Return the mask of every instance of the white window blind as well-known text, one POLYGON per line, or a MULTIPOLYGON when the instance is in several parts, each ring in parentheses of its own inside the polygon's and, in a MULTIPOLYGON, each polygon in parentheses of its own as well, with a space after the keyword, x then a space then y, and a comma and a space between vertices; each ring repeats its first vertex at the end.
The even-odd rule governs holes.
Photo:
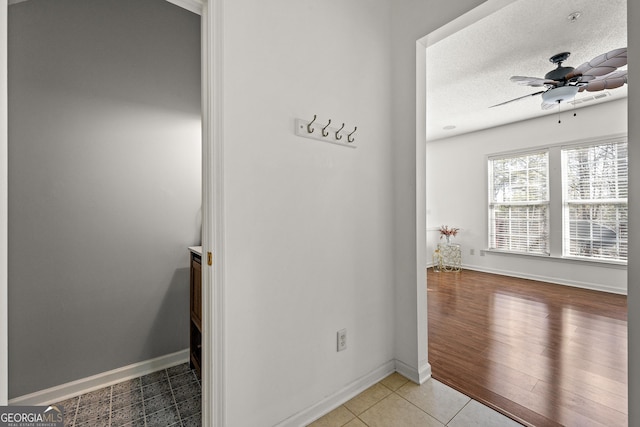
POLYGON ((489 163, 489 249, 532 254, 549 254, 548 236, 549 232, 548 151, 544 151, 506 156, 490 157, 489 163))
POLYGON ((563 252, 565 256, 626 261, 628 244, 628 155, 626 142, 609 142, 586 146, 562 149, 563 175, 563 252))

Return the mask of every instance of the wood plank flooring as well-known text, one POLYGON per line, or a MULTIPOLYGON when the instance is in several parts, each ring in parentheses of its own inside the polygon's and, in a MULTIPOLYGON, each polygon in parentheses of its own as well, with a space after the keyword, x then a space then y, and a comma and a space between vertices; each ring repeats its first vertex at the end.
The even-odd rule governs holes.
POLYGON ((534 281, 471 271, 435 273, 430 268, 427 275, 428 309, 429 358, 434 378, 507 415, 524 425, 535 426, 596 426, 600 427, 627 426, 627 296, 586 290, 534 281))

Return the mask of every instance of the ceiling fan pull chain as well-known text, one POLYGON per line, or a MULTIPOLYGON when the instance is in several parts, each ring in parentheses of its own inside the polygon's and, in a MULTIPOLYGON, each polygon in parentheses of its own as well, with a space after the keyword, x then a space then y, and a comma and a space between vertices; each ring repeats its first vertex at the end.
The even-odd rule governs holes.
POLYGON ((558 123, 561 123, 561 117, 560 119, 561 113, 561 101, 559 100, 557 101, 558 105, 558 123))

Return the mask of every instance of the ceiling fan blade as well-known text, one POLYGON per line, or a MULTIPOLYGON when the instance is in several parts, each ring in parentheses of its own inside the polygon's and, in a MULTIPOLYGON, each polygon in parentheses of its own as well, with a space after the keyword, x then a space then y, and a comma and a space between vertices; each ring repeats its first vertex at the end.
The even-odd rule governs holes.
POLYGON ((509 80, 520 85, 523 85, 535 87, 541 87, 547 85, 552 85, 556 86, 560 83, 558 81, 541 78, 522 76, 512 76, 509 80))
POLYGON ((616 49, 596 57, 590 61, 582 64, 569 73, 565 77, 566 81, 579 76, 601 76, 606 75, 627 64, 627 47, 624 48, 616 49))
POLYGON ((589 92, 605 90, 606 89, 614 89, 622 86, 627 83, 627 70, 617 70, 608 74, 597 77, 591 80, 585 85, 583 90, 589 91, 589 92))
POLYGON ((572 82, 581 83, 585 83, 592 80, 596 78, 596 76, 588 75, 583 75, 572 78, 571 80, 568 81, 572 82))
POLYGON ((540 91, 538 92, 520 97, 504 102, 488 107, 491 108, 499 106, 500 106, 513 102, 527 98, 534 96, 539 95, 547 91, 540 91))

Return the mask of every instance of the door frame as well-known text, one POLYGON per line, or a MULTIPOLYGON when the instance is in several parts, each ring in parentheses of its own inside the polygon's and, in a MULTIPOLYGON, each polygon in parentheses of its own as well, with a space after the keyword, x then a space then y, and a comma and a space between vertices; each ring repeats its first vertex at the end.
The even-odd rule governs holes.
POLYGON ((224 27, 223 0, 202 0, 201 28, 202 34, 202 158, 202 184, 203 198, 202 245, 205 258, 212 257, 212 265, 206 265, 202 270, 203 329, 202 404, 202 426, 222 427, 226 425, 226 356, 225 338, 226 324, 225 301, 224 238, 225 225, 224 214, 224 142, 223 41, 224 27))
POLYGON ((201 15, 201 103, 202 131, 202 247, 205 262, 202 271, 202 320, 203 324, 202 345, 202 425, 218 427, 226 426, 225 383, 225 343, 224 280, 223 247, 224 243, 223 152, 223 109, 224 105, 223 82, 223 0, 165 0, 201 15))
MULTIPOLYGON (((201 16, 201 62, 202 66, 201 85, 202 113, 202 244, 204 254, 215 253, 216 267, 203 268, 203 323, 202 416, 203 425, 219 427, 224 426, 226 418, 225 403, 224 292, 223 256, 224 233, 223 163, 223 134, 222 130, 223 110, 222 38, 223 34, 223 0, 165 0, 201 16)), ((8 0, 0 0, 0 72, 0 405, 8 405, 8 224, 8 100, 7 96, 8 74, 8 34, 7 30, 8 0)))

